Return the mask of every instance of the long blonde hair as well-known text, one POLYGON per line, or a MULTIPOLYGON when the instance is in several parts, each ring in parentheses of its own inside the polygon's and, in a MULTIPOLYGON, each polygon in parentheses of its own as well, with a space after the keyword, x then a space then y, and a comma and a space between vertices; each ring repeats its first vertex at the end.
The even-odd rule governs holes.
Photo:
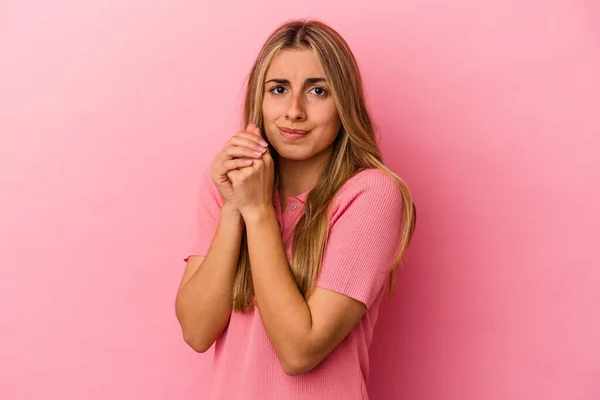
MULTIPOLYGON (((409 245, 416 223, 416 211, 409 188, 405 182, 384 165, 364 96, 362 81, 357 63, 345 40, 334 30, 322 22, 313 20, 295 20, 282 25, 273 32, 262 47, 248 77, 242 124, 254 123, 264 132, 262 113, 263 87, 267 70, 274 57, 279 51, 287 49, 311 49, 324 73, 334 99, 341 122, 341 129, 333 145, 333 149, 328 164, 307 197, 304 214, 296 225, 292 243, 291 270, 298 288, 305 298, 309 297, 319 271, 329 231, 329 209, 335 194, 349 179, 364 169, 376 168, 385 172, 397 183, 403 196, 402 233, 396 258, 390 267, 390 294, 393 288, 396 269, 409 245)), ((244 311, 252 309, 254 293, 246 233, 244 229, 233 290, 233 310, 244 311)), ((275 164, 275 190, 279 187, 278 156, 272 146, 271 151, 275 164)))

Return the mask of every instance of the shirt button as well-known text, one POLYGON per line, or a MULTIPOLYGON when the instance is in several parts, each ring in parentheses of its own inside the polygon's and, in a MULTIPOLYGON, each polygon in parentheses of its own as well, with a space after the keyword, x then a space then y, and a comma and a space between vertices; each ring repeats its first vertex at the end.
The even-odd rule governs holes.
POLYGON ((291 206, 291 210, 293 211, 296 210, 297 206, 297 203, 293 203, 291 206))

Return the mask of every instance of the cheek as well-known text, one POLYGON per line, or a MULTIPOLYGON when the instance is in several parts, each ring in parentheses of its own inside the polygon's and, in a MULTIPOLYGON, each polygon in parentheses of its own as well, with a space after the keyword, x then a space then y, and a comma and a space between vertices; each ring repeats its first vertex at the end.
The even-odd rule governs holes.
POLYGON ((328 123, 327 122, 330 142, 331 141, 335 140, 339 132, 341 125, 341 121, 337 112, 337 110, 334 106, 333 108, 329 110, 327 117, 328 123))
POLYGON ((273 143, 274 136, 272 131, 275 129, 275 122, 278 118, 278 114, 276 106, 271 102, 264 101, 262 108, 262 114, 264 130, 263 135, 267 138, 270 143, 273 143))
POLYGON ((264 98, 266 99, 263 101, 262 110, 263 116, 266 121, 272 121, 280 117, 282 113, 285 109, 280 102, 279 102, 264 98))
POLYGON ((340 123, 340 120, 338 115, 337 110, 334 104, 330 105, 324 106, 319 107, 314 110, 314 118, 316 122, 330 129, 337 129, 340 123))

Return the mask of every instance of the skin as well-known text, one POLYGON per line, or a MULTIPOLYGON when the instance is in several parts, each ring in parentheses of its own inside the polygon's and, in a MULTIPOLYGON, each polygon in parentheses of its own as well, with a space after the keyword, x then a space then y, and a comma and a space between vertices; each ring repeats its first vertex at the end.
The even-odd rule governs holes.
MULTIPOLYGON (((274 176, 274 164, 268 148, 261 157, 253 159, 252 165, 229 170, 226 175, 231 184, 229 200, 242 217, 246 227, 252 275, 259 311, 267 333, 285 372, 291 376, 303 373, 315 367, 346 337, 364 315, 366 308, 364 304, 347 296, 317 287, 307 302, 295 284, 286 255, 272 199, 274 176)), ((279 196, 283 200, 311 189, 332 150, 332 144, 339 131, 340 119, 326 82, 313 82, 308 78, 324 78, 323 74, 312 52, 307 50, 284 50, 274 58, 265 78, 265 97, 262 106, 266 135, 280 156, 281 187, 279 196), (292 141, 285 139, 279 131, 280 127, 307 130, 308 134, 300 139, 292 141)), ((260 133, 256 127, 252 125, 238 136, 250 141, 249 146, 255 146, 260 133)))
POLYGON ((340 130, 341 124, 334 100, 330 93, 329 85, 325 81, 315 82, 307 81, 311 78, 325 78, 312 52, 308 50, 288 50, 280 53, 275 57, 267 72, 262 110, 266 137, 280 155, 279 166, 282 200, 306 191, 313 187, 332 150, 332 144, 340 130), (301 139, 291 141, 284 138, 281 134, 279 128, 306 130, 310 133, 301 139))

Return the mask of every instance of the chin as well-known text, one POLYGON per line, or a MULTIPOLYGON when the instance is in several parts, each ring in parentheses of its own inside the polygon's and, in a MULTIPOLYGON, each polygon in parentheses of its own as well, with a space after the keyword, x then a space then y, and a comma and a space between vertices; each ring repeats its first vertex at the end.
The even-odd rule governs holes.
POLYGON ((323 154, 327 149, 322 150, 316 149, 310 146, 303 147, 297 146, 299 147, 290 146, 286 144, 280 145, 274 147, 279 157, 287 160, 294 161, 306 161, 318 158, 322 158, 323 154))
POLYGON ((276 149, 277 152, 279 157, 287 160, 300 161, 304 161, 309 159, 313 157, 315 155, 311 154, 307 154, 306 152, 302 151, 294 151, 294 149, 276 149))

